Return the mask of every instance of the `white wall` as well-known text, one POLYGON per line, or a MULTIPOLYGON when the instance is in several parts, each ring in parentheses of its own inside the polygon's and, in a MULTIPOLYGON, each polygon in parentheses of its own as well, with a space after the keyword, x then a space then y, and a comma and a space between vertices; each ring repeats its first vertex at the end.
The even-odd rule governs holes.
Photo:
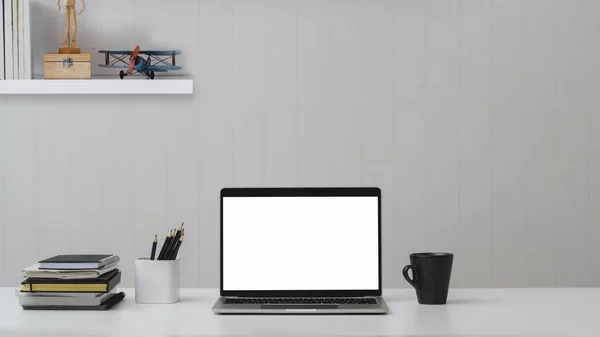
MULTIPOLYGON (((600 1, 540 0, 285 1, 107 0, 87 2, 87 12, 80 19, 80 44, 85 48, 181 48, 180 62, 196 81, 194 97, 0 97, 0 248, 0 285, 17 286, 22 267, 55 253, 109 252, 121 255, 124 285, 132 286, 134 258, 148 254, 154 233, 162 234, 185 220, 188 236, 182 249, 184 286, 216 287, 218 283, 218 191, 225 186, 311 186, 377 185, 383 189, 384 287, 406 286, 400 275, 411 251, 446 250, 456 253, 453 286, 600 286, 600 126, 598 85, 600 76, 600 1)), ((41 74, 43 53, 58 49, 62 29, 61 16, 52 12, 54 1, 38 0, 32 14, 39 15, 34 37, 36 72, 41 74)), ((101 63, 101 55, 95 55, 94 64, 101 63)))

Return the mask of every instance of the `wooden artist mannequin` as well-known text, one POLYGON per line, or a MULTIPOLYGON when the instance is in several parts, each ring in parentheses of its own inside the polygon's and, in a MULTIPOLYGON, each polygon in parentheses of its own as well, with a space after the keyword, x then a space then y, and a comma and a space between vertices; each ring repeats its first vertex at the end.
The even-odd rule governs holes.
MULTIPOLYGON (((65 20, 64 35, 64 39, 62 43, 63 48, 58 51, 61 53, 80 53, 79 48, 76 48, 77 22, 76 0, 65 0, 65 20), (70 36, 70 42, 69 39, 69 34, 70 36)), ((81 9, 79 15, 83 13, 85 9, 85 0, 81 0, 81 9)), ((57 0, 57 9, 59 13, 61 10, 61 0, 57 0)))

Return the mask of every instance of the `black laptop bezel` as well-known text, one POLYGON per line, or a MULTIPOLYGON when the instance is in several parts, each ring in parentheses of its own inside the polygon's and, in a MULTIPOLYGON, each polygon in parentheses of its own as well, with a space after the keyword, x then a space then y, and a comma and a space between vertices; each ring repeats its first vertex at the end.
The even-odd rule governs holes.
POLYGON ((224 297, 230 297, 234 296, 241 297, 347 297, 382 296, 382 268, 381 225, 381 190, 376 187, 345 187, 323 188, 285 188, 222 188, 220 195, 220 295, 224 297), (278 291, 262 290, 257 291, 251 290, 224 290, 223 283, 223 198, 228 197, 281 197, 284 196, 292 197, 301 196, 324 196, 345 197, 364 196, 377 197, 378 201, 378 290, 366 290, 362 289, 350 290, 276 290, 278 291))

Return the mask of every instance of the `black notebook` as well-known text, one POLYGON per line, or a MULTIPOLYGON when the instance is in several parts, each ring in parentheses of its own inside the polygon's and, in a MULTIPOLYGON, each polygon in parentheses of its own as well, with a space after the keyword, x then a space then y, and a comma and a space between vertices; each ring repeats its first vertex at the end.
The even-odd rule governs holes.
POLYGON ((86 279, 66 279, 44 278, 28 278, 22 282, 21 292, 83 292, 104 293, 109 292, 120 283, 121 277, 121 272, 117 269, 96 278, 86 279))
POLYGON ((72 254, 70 255, 58 255, 38 262, 40 263, 39 269, 91 269, 100 269, 108 265, 111 265, 119 262, 119 257, 111 254, 105 255, 79 255, 72 254))
POLYGON ((38 306, 23 306, 23 310, 109 310, 125 298, 125 292, 119 292, 121 293, 116 293, 101 304, 97 306, 62 306, 58 305, 38 306))

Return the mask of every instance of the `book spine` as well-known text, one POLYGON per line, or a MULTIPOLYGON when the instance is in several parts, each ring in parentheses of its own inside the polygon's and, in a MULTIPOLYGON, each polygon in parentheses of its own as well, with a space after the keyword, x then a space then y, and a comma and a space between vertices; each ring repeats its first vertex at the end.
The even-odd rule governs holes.
POLYGON ((4 37, 5 31, 5 26, 4 21, 5 23, 4 10, 4 1, 6 0, 0 0, 0 42, 1 40, 0 47, 0 80, 4 80, 5 78, 5 59, 4 61, 5 53, 4 37))
POLYGON ((12 41, 12 63, 13 67, 12 72, 13 79, 19 79, 19 47, 18 43, 19 39, 19 0, 12 0, 12 36, 13 34, 12 41))
POLYGON ((33 60, 31 46, 31 24, 30 11, 31 7, 30 0, 22 0, 23 2, 21 7, 22 9, 22 29, 21 40, 20 44, 22 55, 21 67, 22 71, 20 78, 23 79, 32 79, 33 77, 32 71, 33 65, 33 60))
POLYGON ((4 78, 8 80, 13 79, 13 73, 14 69, 13 64, 13 10, 13 0, 3 0, 3 37, 4 42, 3 46, 4 52, 4 78))
POLYGON ((119 271, 113 278, 108 281, 107 286, 107 291, 105 292, 109 292, 111 291, 120 283, 121 279, 121 272, 119 271))

